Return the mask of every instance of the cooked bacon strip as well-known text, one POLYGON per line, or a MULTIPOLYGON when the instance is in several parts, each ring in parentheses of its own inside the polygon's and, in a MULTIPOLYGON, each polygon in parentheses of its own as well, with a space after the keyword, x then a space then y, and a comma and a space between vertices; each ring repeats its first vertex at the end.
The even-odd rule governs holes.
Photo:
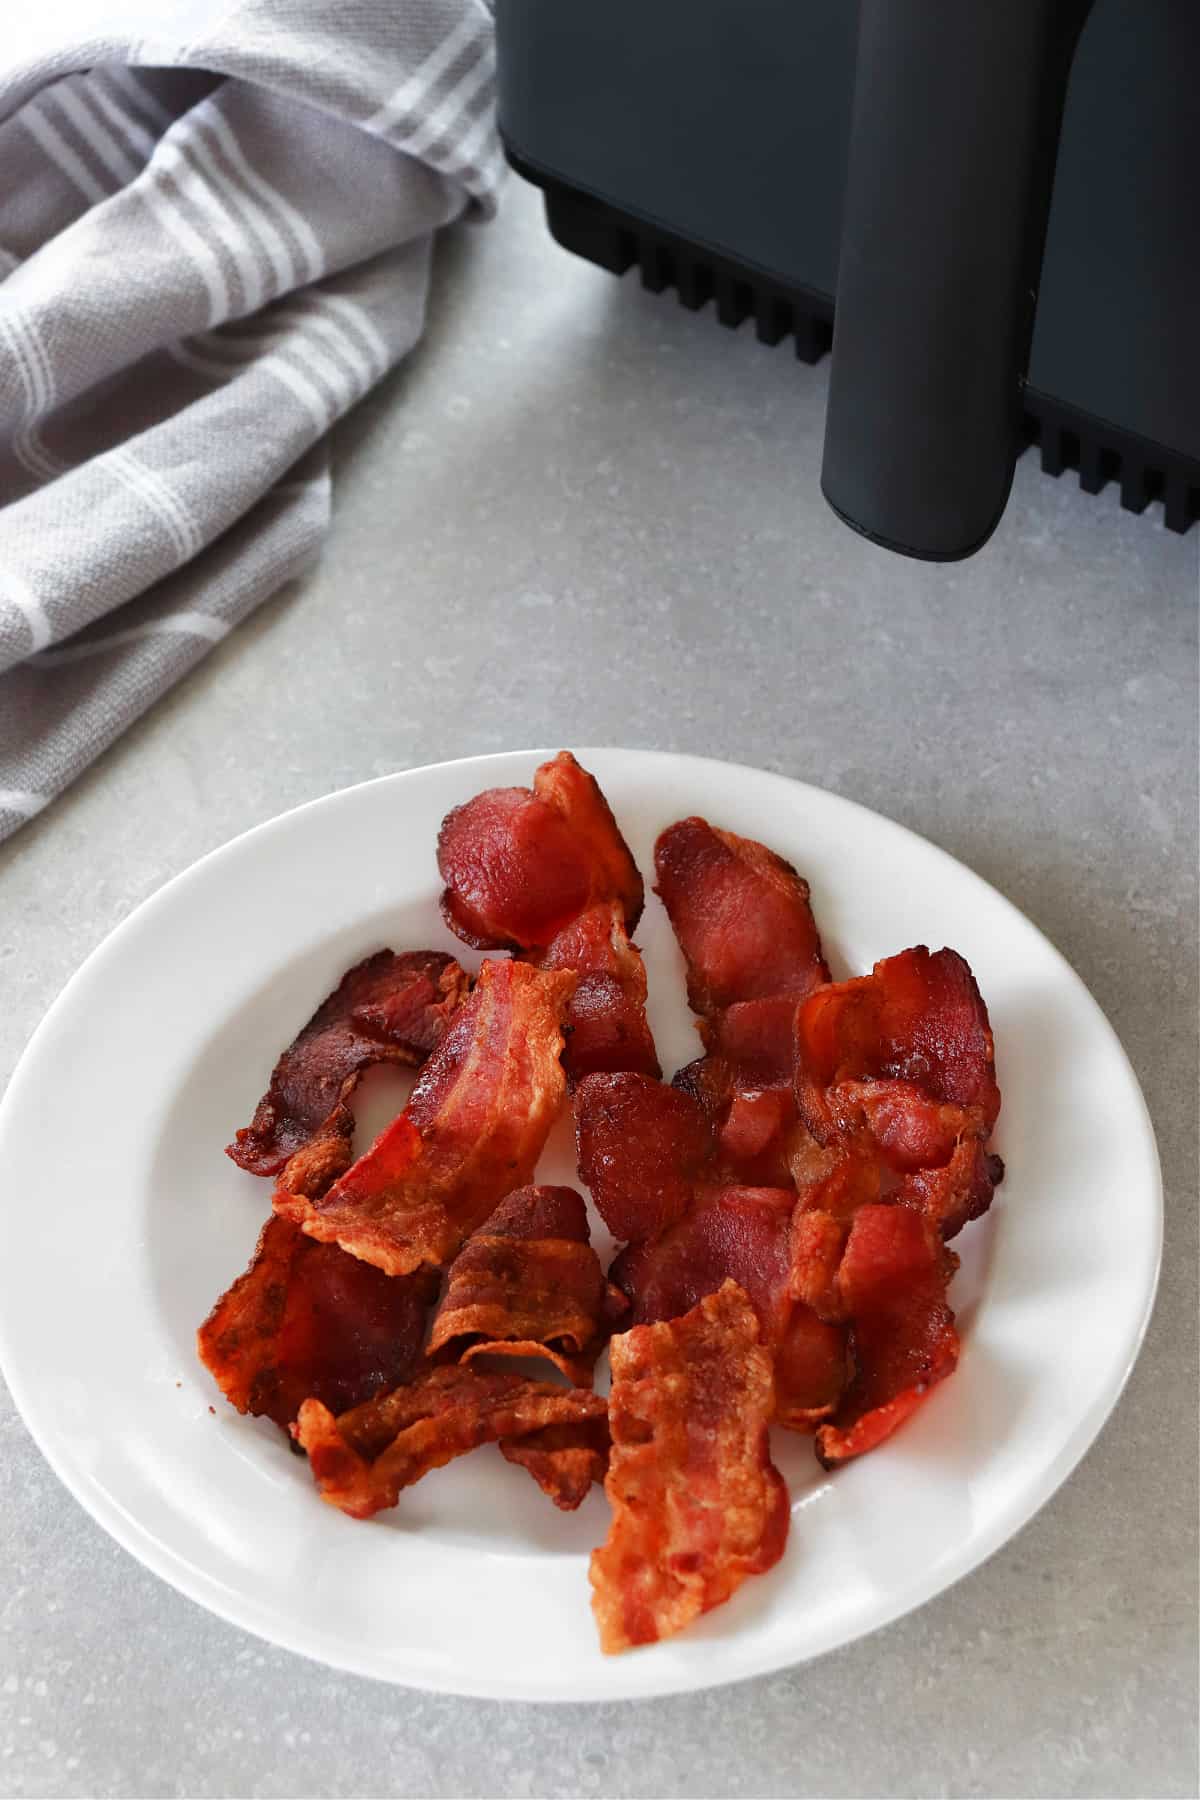
POLYGON ((396 1503, 400 1492, 434 1469, 486 1442, 523 1439, 551 1427, 604 1418, 607 1403, 589 1391, 527 1380, 515 1374, 484 1372, 462 1364, 436 1368, 413 1382, 337 1417, 316 1398, 302 1404, 293 1434, 306 1452, 322 1498, 355 1518, 365 1518, 396 1503))
POLYGON ((562 1016, 576 979, 569 972, 543 973, 521 962, 485 962, 473 992, 419 1077, 407 1108, 326 1194, 315 1198, 277 1188, 274 1209, 299 1223, 310 1236, 333 1243, 392 1275, 406 1274, 424 1264, 443 1267, 507 1192, 528 1182, 566 1091, 560 1060, 562 1016))
POLYGON ((799 1007, 796 1022, 797 1063, 796 1098, 804 1123, 822 1144, 853 1140, 870 1145, 887 1169, 902 1177, 897 1197, 925 1211, 947 1238, 986 1209, 1004 1165, 982 1150, 999 1113, 1000 1095, 995 1076, 993 1042, 986 1009, 966 961, 946 948, 933 955, 923 945, 876 964, 872 975, 818 990, 799 1007))
POLYGON ((789 1522, 788 1492, 769 1455, 768 1428, 773 1402, 771 1356, 761 1343, 756 1311, 737 1284, 730 1282, 673 1322, 638 1326, 612 1340, 613 1383, 609 1409, 613 1446, 606 1490, 614 1515, 608 1539, 591 1557, 589 1574, 601 1646, 607 1654, 668 1637, 731 1596, 746 1577, 772 1567, 784 1550, 789 1522))
POLYGON ((273 1214, 264 1226, 250 1265, 218 1301, 197 1334, 198 1353, 226 1397, 239 1412, 266 1416, 286 1429, 310 1395, 339 1413, 404 1382, 421 1362, 426 1313, 437 1292, 437 1277, 428 1271, 393 1279, 332 1245, 315 1242, 288 1220, 273 1214))
POLYGON ((851 1343, 856 1372, 831 1422, 818 1428, 815 1447, 821 1463, 830 1468, 877 1446, 919 1407, 932 1387, 952 1373, 957 1363, 959 1340, 945 1291, 958 1259, 945 1249, 933 1226, 908 1206, 864 1205, 855 1214, 835 1278, 841 1314, 851 1321, 851 1343))
POLYGON ((555 1363, 576 1385, 591 1386, 593 1367, 606 1336, 614 1299, 624 1311, 623 1296, 610 1293, 599 1259, 591 1246, 585 1204, 575 1189, 535 1185, 510 1194, 466 1242, 449 1270, 448 1287, 435 1319, 427 1353, 445 1352, 464 1361, 482 1353, 544 1357, 555 1363))
POLYGON ((605 1223, 617 1238, 639 1240, 657 1235, 688 1210, 695 1182, 712 1150, 711 1131, 700 1104, 691 1095, 638 1074, 624 1073, 588 1075, 580 1084, 574 1099, 579 1170, 605 1223))
POLYGON ((577 1510, 594 1483, 603 1483, 607 1472, 611 1445, 606 1415, 579 1423, 550 1426, 521 1438, 501 1440, 499 1447, 506 1460, 525 1468, 539 1486, 562 1511, 577 1510))
MULTIPOLYGON (((824 1141, 845 1126, 854 1126, 865 1104, 868 1085, 885 1084, 880 1108, 897 1103, 899 1088, 910 1087, 929 1110, 922 1117, 923 1130, 936 1130, 931 1110, 946 1105, 974 1116, 985 1135, 994 1125, 1001 1103, 994 1070, 994 1049, 987 1011, 966 961, 948 948, 933 954, 922 944, 876 964, 871 975, 826 987, 806 1000, 797 1015, 797 1047, 802 1065, 798 1079, 798 1098, 809 1128, 824 1141), (845 1108, 839 1106, 841 1085, 849 1084, 845 1108)), ((885 1128, 880 1140, 886 1148, 890 1137, 885 1128)))
POLYGON ((349 1145, 354 1120, 346 1103, 365 1069, 384 1062, 421 1065, 440 1040, 449 1020, 468 992, 469 977, 450 956, 429 950, 398 955, 384 949, 349 970, 276 1064, 268 1087, 248 1127, 240 1128, 225 1153, 247 1171, 264 1176, 277 1175, 292 1156, 318 1137, 340 1135, 349 1145))
POLYGON ((628 937, 619 903, 607 902, 588 909, 557 934, 546 950, 536 956, 537 965, 545 970, 568 969, 576 971, 579 981, 565 1017, 566 1045, 563 1060, 570 1085, 590 1073, 632 1070, 658 1079, 661 1069, 646 1014, 647 981, 641 953, 628 937))
POLYGON ((966 1223, 988 1212, 994 1193, 1004 1176, 1004 1164, 999 1156, 988 1152, 979 1138, 967 1137, 957 1143, 948 1162, 942 1167, 918 1170, 903 1177, 895 1191, 895 1199, 917 1209, 937 1227, 945 1240, 951 1239, 966 1223))
POLYGON ((627 930, 634 930, 645 900, 642 879, 597 783, 565 750, 537 770, 532 788, 489 789, 446 815, 438 838, 438 867, 446 887, 440 904, 448 926, 463 940, 482 949, 543 949, 584 910, 603 901, 619 901, 627 930))
POLYGON ((706 1018, 699 1027, 708 1056, 721 1058, 737 1070, 739 1079, 747 1085, 763 1088, 791 1087, 794 1070, 794 1038, 797 1001, 785 994, 736 1003, 706 1018))
POLYGON ((672 1083, 697 1097, 710 1121, 714 1135, 713 1171, 734 1182, 755 1186, 782 1186, 791 1181, 798 1117, 793 1091, 795 1001, 785 995, 737 1003, 700 1021, 700 1032, 707 1054, 679 1071, 672 1083))
POLYGON ((688 999, 694 1011, 706 1015, 739 1002, 785 995, 797 1000, 830 979, 809 902, 809 886, 789 864, 759 843, 718 830, 699 817, 689 817, 671 826, 659 836, 655 850, 657 890, 668 912, 687 965, 688 999))
POLYGON ((793 1286, 791 1222, 796 1196, 792 1189, 728 1187, 703 1190, 689 1213, 654 1242, 628 1246, 615 1260, 609 1274, 632 1302, 632 1323, 639 1324, 678 1318, 730 1278, 745 1290, 757 1312, 764 1340, 775 1356, 776 1421, 795 1429, 810 1429, 833 1412, 849 1377, 845 1328, 817 1317, 793 1286))
POLYGON ((644 908, 644 883, 606 799, 594 777, 581 766, 570 752, 562 751, 536 771, 532 788, 537 798, 565 818, 575 836, 587 845, 591 874, 589 904, 602 899, 617 899, 622 905, 626 926, 631 933, 636 927, 644 908))

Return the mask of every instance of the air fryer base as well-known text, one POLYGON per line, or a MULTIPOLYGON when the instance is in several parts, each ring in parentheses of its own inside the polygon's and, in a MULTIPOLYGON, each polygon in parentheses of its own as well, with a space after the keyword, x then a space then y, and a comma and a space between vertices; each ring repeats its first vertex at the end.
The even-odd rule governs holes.
MULTIPOLYGON (((508 159, 517 172, 543 190, 548 228, 559 245, 618 276, 637 265, 643 287, 655 294, 673 286, 682 305, 697 311, 713 300, 718 322, 733 329, 752 317, 758 341, 773 347, 790 336, 799 360, 815 364, 832 346, 834 298, 815 290, 781 283, 758 268, 726 258, 710 247, 692 242, 539 170, 506 146, 508 159)), ((1200 516, 1200 463, 1027 386, 1024 391, 1024 435, 1027 446, 1039 446, 1042 471, 1055 477, 1070 469, 1078 472, 1081 489, 1097 494, 1111 481, 1119 483, 1122 508, 1141 514, 1152 501, 1162 501, 1162 521, 1168 529, 1183 534, 1200 516)))

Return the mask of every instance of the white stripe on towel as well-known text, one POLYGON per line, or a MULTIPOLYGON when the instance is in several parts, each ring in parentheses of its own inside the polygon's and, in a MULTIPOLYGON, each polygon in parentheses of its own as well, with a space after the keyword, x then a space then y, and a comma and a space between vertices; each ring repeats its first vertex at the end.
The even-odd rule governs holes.
POLYGON ((216 617, 196 611, 183 610, 144 624, 75 645, 69 644, 59 649, 45 652, 38 657, 36 666, 41 668, 62 665, 85 659, 151 636, 176 633, 203 637, 213 644, 222 640, 231 630, 230 624, 216 617))

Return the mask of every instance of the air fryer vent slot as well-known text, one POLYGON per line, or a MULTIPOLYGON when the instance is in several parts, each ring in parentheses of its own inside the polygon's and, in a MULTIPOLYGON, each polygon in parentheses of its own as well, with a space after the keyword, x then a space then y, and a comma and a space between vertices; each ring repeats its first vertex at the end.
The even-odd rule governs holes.
MULTIPOLYGON (((811 365, 831 348, 834 310, 830 297, 811 290, 779 284, 755 269, 662 230, 595 197, 551 180, 509 152, 509 159, 520 173, 543 188, 549 231, 563 247, 620 276, 636 265, 644 288, 656 294, 674 288, 682 306, 698 311, 713 300, 718 321, 732 329, 753 317, 757 339, 772 347, 791 337, 798 358, 811 365)), ((1083 491, 1097 495, 1111 482, 1119 483, 1121 507, 1138 514, 1160 499, 1164 526, 1182 534, 1200 517, 1200 464, 1029 388, 1025 389, 1025 442, 1039 447, 1043 472, 1059 477, 1066 469, 1077 471, 1083 491)))

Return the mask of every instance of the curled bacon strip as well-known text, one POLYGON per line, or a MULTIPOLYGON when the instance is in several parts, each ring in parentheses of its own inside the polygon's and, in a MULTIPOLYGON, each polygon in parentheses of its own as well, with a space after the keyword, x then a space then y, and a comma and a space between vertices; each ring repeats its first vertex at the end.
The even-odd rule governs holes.
POLYGON ((791 1225, 796 1196, 792 1189, 731 1187, 703 1189, 690 1213, 653 1242, 627 1246, 613 1264, 609 1274, 632 1302, 632 1322, 639 1324, 677 1318, 729 1279, 737 1282, 754 1304, 765 1342, 775 1355, 775 1419, 794 1429, 809 1429, 834 1411, 849 1376, 845 1327, 818 1317, 795 1290, 793 1282, 791 1225))
POLYGON ((609 1462, 610 1435, 606 1416, 580 1422, 548 1426, 521 1438, 501 1440, 499 1447, 506 1460, 524 1468, 560 1510, 573 1511, 582 1503, 593 1484, 604 1482, 609 1462))
POLYGON ((590 1386, 595 1359, 602 1347, 614 1301, 624 1310, 623 1296, 611 1294, 597 1255, 590 1245, 586 1209, 580 1194, 567 1187, 540 1186, 521 1189, 507 1197, 465 1244, 450 1268, 447 1291, 436 1315, 429 1345, 430 1356, 444 1350, 463 1362, 481 1353, 547 1357, 578 1386, 590 1386))
POLYGON ((702 1107, 692 1095, 635 1073, 593 1074, 581 1082, 574 1098, 579 1170, 605 1223, 617 1238, 639 1240, 657 1235, 687 1210, 695 1183, 711 1152, 711 1131, 702 1107))
POLYGON ((1000 1107, 988 1013, 966 962, 954 952, 918 946, 876 964, 872 975, 818 990, 799 1006, 796 1021, 796 1099, 804 1122, 820 1144, 854 1141, 869 1145, 898 1181, 895 1197, 926 1212, 948 1238, 986 1209, 1003 1169, 999 1159, 983 1152, 1000 1107))
POLYGON ((293 1434, 307 1455, 322 1498, 355 1518, 365 1518, 396 1503, 400 1492, 434 1469, 486 1442, 524 1439, 553 1426, 571 1425, 604 1418, 605 1400, 585 1390, 529 1381, 515 1374, 483 1372, 464 1364, 436 1368, 413 1382, 337 1417, 316 1398, 304 1401, 293 1434))
POLYGON ((809 886, 789 864, 758 842, 716 829, 703 819, 691 816, 667 828, 656 841, 657 890, 666 908, 687 964, 688 999, 694 1011, 706 1015, 743 1001, 780 996, 799 999, 830 979, 809 902, 809 886))
POLYGON ((312 1237, 333 1243, 394 1276, 425 1265, 444 1266, 508 1190, 527 1183, 566 1092, 560 1060, 562 1015, 575 985, 568 972, 544 973, 519 962, 485 962, 473 991, 419 1078, 407 1108, 326 1194, 314 1198, 280 1187, 273 1198, 276 1211, 296 1221, 312 1237))
POLYGON ((279 1174, 287 1160, 317 1138, 339 1136, 349 1145, 354 1121, 346 1103, 363 1070, 384 1062, 420 1065, 436 1046, 470 986, 468 976, 449 955, 429 951, 398 954, 384 949, 349 970, 276 1064, 269 1085, 248 1127, 240 1128, 225 1152, 248 1172, 266 1176, 279 1174))
POLYGON ((313 1396, 335 1411, 342 1411, 406 1381, 421 1362, 426 1313, 437 1291, 437 1278, 430 1271, 392 1279, 334 1246, 306 1238, 292 1222, 273 1214, 264 1227, 249 1267, 218 1301, 197 1334, 198 1353, 231 1404, 240 1412, 266 1416, 286 1429, 307 1397, 313 1396))
POLYGON ((548 946, 557 934, 589 907, 608 901, 619 902, 627 930, 634 930, 645 900, 642 879, 598 784, 565 750, 537 770, 532 788, 489 789, 446 815, 438 840, 438 867, 445 885, 441 906, 448 926, 463 940, 482 949, 539 949, 548 946))
POLYGON ((613 1382, 609 1410, 613 1446, 606 1490, 614 1514, 608 1540, 591 1557, 589 1575, 602 1650, 612 1653, 670 1636, 731 1596, 747 1576, 767 1570, 783 1555, 789 1521, 788 1492, 769 1455, 768 1427, 773 1401, 771 1356, 761 1343, 756 1311, 737 1284, 730 1282, 673 1322, 637 1326, 612 1341, 613 1382))
MULTIPOLYGON (((867 1204, 855 1213, 830 1289, 831 1298, 850 1323, 855 1373, 832 1420, 818 1428, 815 1447, 821 1463, 830 1468, 877 1446, 923 1402, 932 1387, 954 1371, 960 1345, 945 1290, 957 1263, 929 1222, 907 1206, 867 1204)), ((826 1233, 827 1248, 835 1241, 828 1226, 814 1227, 815 1215, 800 1224, 811 1234, 810 1248, 818 1229, 826 1233)))
POLYGON ((579 980, 565 1017, 566 1046, 563 1061, 571 1085, 589 1073, 629 1070, 657 1078, 662 1072, 646 1015, 647 980, 641 953, 628 937, 619 903, 610 901, 588 909, 560 931, 536 961, 543 970, 567 969, 576 971, 579 980))

